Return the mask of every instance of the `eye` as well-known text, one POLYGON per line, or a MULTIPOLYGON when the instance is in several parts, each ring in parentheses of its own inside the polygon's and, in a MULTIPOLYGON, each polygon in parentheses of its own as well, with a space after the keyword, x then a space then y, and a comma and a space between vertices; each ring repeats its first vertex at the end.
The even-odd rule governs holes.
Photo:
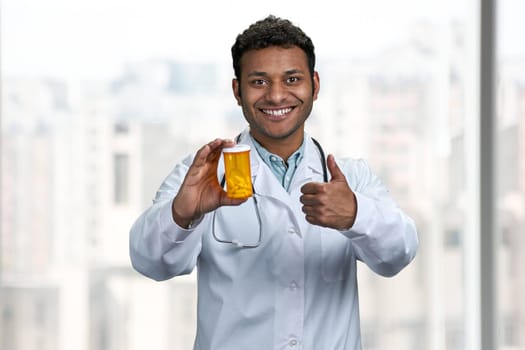
POLYGON ((287 81, 288 84, 292 84, 296 83, 300 81, 300 78, 296 76, 290 76, 292 77, 288 77, 286 81, 287 81))
POLYGON ((255 79, 251 81, 251 85, 258 86, 264 86, 266 83, 267 82, 263 79, 255 79))

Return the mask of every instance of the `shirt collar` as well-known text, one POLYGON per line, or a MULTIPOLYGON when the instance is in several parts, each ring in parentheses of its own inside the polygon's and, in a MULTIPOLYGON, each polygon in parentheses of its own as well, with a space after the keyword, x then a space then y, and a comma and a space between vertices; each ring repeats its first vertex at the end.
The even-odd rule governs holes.
MULTIPOLYGON (((255 147, 259 155, 263 160, 270 168, 274 167, 276 163, 282 164, 284 160, 279 156, 270 152, 265 148, 249 134, 249 136, 255 147)), ((305 139, 303 139, 301 146, 287 159, 285 163, 292 165, 299 164, 302 159, 304 154, 305 144, 305 139)))

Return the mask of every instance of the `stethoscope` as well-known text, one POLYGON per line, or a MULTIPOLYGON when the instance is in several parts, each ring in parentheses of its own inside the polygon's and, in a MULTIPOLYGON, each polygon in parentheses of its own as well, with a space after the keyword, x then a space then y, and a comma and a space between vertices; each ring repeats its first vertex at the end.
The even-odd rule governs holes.
MULTIPOLYGON (((254 243, 246 244, 237 239, 228 240, 220 238, 217 236, 215 228, 216 214, 219 209, 214 210, 212 216, 212 234, 215 240, 220 243, 230 244, 236 247, 241 248, 256 248, 261 244, 263 236, 262 231, 262 222, 258 206, 257 197, 258 195, 255 190, 252 183, 252 189, 253 193, 252 200, 253 198, 254 207, 259 227, 259 233, 257 241, 254 243)), ((323 180, 325 183, 328 182, 328 177, 325 154, 319 142, 313 138, 311 138, 314 144, 317 148, 319 152, 323 171, 323 180)), ((220 184, 222 188, 224 188, 225 182, 225 177, 223 174, 220 184)), ((241 135, 236 136, 236 143, 238 143, 241 135)))

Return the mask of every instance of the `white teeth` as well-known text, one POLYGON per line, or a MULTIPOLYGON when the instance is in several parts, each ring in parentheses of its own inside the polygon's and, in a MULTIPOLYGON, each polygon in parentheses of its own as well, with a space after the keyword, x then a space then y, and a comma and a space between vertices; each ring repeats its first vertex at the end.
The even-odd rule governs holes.
POLYGON ((263 109, 262 111, 266 114, 274 116, 280 116, 284 115, 288 113, 293 109, 291 108, 286 108, 282 109, 263 109))

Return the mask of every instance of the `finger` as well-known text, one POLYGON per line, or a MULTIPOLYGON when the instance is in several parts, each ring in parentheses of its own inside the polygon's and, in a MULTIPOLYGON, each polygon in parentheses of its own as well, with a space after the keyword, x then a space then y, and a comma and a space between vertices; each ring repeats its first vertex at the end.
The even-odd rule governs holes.
POLYGON ((311 206, 307 205, 303 205, 301 209, 303 213, 305 213, 307 215, 311 215, 312 213, 311 206))
POLYGON ((311 182, 306 184, 301 187, 301 192, 304 194, 316 194, 322 192, 323 185, 324 184, 315 182, 311 182))
POLYGON ((346 180, 346 179, 343 173, 337 164, 333 155, 329 154, 327 160, 327 166, 331 175, 331 181, 346 180))
POLYGON ((218 138, 209 142, 198 150, 193 163, 197 166, 201 166, 208 161, 215 161, 220 157, 222 149, 225 147, 230 147, 236 144, 232 140, 226 139, 220 139, 218 138))
POLYGON ((249 198, 240 199, 236 198, 232 198, 228 197, 226 192, 223 192, 221 195, 221 205, 228 206, 237 206, 247 201, 249 198))
POLYGON ((312 215, 306 215, 305 218, 305 220, 309 223, 313 225, 323 226, 322 222, 318 220, 316 216, 312 215))
POLYGON ((319 203, 317 196, 316 196, 312 194, 305 194, 300 197, 300 201, 303 205, 307 205, 310 206, 315 205, 319 203))
POLYGON ((236 142, 230 139, 227 139, 223 140, 223 148, 228 147, 232 147, 236 145, 236 142))
POLYGON ((210 152, 208 156, 208 160, 213 161, 220 157, 223 148, 227 145, 231 145, 233 143, 229 140, 217 139, 214 140, 207 144, 210 148, 210 152))
POLYGON ((219 159, 221 157, 223 149, 226 148, 235 146, 236 144, 235 142, 229 139, 216 139, 218 140, 214 140, 214 142, 212 146, 212 151, 209 157, 208 158, 209 161, 215 161, 219 159))
POLYGON ((200 166, 205 163, 209 155, 216 146, 218 142, 219 138, 214 140, 201 147, 197 152, 194 159, 193 164, 197 166, 200 166))

